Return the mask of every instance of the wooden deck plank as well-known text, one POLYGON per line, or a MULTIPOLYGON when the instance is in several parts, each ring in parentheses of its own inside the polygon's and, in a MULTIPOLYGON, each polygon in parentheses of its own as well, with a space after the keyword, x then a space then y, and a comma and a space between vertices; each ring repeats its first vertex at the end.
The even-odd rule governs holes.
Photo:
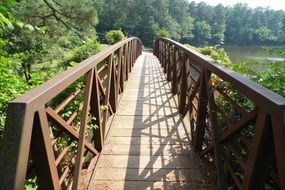
POLYGON ((158 190, 167 189, 192 190, 198 189, 201 190, 211 190, 211 186, 206 183, 205 181, 199 182, 183 182, 163 181, 129 181, 125 180, 121 181, 117 180, 118 181, 108 181, 98 180, 93 184, 89 186, 89 189, 95 189, 102 190, 100 189, 106 190, 115 189, 119 189, 134 190, 132 189, 139 190, 158 190))
POLYGON ((153 169, 153 168, 157 169, 161 168, 168 169, 199 169, 199 165, 196 165, 196 161, 193 156, 180 156, 166 155, 148 156, 136 155, 138 156, 120 155, 101 155, 101 158, 98 164, 98 167, 105 168, 138 168, 142 169, 144 168, 149 169, 153 169), (139 164, 137 163, 138 161, 139 159, 139 164))
POLYGON ((203 176, 200 173, 198 169, 180 169, 154 168, 148 169, 150 168, 119 168, 115 167, 105 168, 97 167, 96 170, 96 174, 94 180, 100 180, 117 181, 126 180, 131 181, 129 180, 138 181, 172 181, 176 182, 180 181, 182 182, 193 181, 198 182, 203 180, 203 176))
POLYGON ((136 62, 122 96, 119 105, 97 165, 94 174, 91 179, 88 189, 190 189, 211 189, 210 185, 206 183, 205 176, 202 175, 199 164, 191 148, 190 127, 188 118, 182 118, 178 111, 178 102, 175 96, 171 92, 171 86, 166 80, 163 70, 155 57, 151 54, 144 53, 136 62))
POLYGON ((193 155, 193 153, 189 144, 185 145, 181 144, 177 145, 172 145, 168 144, 162 145, 146 144, 142 145, 140 144, 116 144, 112 145, 110 144, 105 146, 103 151, 103 155, 126 155, 133 156, 137 155, 146 156, 169 155, 176 156, 178 155, 183 156, 189 156, 193 155))
POLYGON ((105 143, 106 145, 111 144, 139 144, 141 145, 145 144, 149 144, 166 145, 164 144, 176 145, 181 144, 186 145, 190 144, 190 143, 187 138, 182 139, 180 138, 175 139, 170 137, 148 137, 144 136, 142 137, 111 137, 107 139, 105 143))

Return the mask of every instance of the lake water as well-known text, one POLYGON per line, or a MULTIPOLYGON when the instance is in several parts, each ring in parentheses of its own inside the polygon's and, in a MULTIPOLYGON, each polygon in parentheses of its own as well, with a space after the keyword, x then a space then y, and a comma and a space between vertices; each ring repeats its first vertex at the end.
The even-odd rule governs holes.
POLYGON ((228 54, 233 63, 238 63, 251 60, 260 60, 277 61, 281 61, 285 60, 285 56, 284 55, 282 56, 269 55, 266 50, 269 48, 272 49, 278 49, 283 50, 284 53, 285 51, 285 46, 224 46, 224 48, 228 54))

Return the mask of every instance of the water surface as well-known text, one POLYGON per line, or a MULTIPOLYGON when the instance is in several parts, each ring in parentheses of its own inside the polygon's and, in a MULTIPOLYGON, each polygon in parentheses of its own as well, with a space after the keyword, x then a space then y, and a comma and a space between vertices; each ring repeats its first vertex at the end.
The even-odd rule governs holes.
POLYGON ((254 60, 260 60, 277 61, 281 61, 285 60, 285 55, 271 55, 266 51, 269 49, 278 49, 283 50, 284 53, 285 51, 285 46, 224 46, 225 49, 233 63, 240 63, 245 61, 254 60))

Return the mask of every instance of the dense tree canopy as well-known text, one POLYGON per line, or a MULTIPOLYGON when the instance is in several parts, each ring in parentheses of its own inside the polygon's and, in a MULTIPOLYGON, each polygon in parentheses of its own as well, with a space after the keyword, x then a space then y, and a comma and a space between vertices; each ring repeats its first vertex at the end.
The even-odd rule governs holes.
POLYGON ((240 3, 236 4, 232 7, 226 7, 220 4, 216 6, 210 6, 203 2, 199 3, 191 2, 184 0, 146 0, 142 1, 128 0, 101 0, 101 5, 99 9, 99 23, 96 28, 98 32, 102 34, 111 29, 121 29, 128 35, 134 35, 140 37, 146 46, 151 46, 154 38, 161 35, 162 29, 165 35, 181 42, 201 45, 206 43, 211 44, 238 44, 242 45, 253 44, 285 44, 285 11, 276 11, 266 8, 260 7, 253 9, 244 4, 240 3))

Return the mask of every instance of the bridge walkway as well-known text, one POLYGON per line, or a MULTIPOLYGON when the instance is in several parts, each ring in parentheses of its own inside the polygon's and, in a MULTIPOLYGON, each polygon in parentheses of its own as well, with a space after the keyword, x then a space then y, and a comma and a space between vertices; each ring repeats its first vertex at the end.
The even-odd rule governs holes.
POLYGON ((183 119, 179 113, 177 98, 171 92, 171 85, 167 82, 162 68, 156 57, 149 53, 143 53, 137 60, 133 68, 120 101, 118 110, 109 131, 107 139, 95 170, 89 184, 88 189, 190 189, 209 189, 210 187, 202 173, 197 159, 191 149, 190 129, 187 117, 183 119))

